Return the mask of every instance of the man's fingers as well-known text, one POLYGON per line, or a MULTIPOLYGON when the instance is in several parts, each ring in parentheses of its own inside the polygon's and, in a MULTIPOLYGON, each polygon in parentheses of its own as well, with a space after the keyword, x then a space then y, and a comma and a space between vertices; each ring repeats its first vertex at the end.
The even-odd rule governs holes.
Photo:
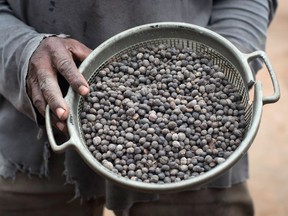
POLYGON ((83 96, 88 94, 89 92, 89 88, 88 84, 85 79, 82 75, 78 70, 70 52, 66 50, 62 49, 63 50, 57 50, 59 51, 53 53, 53 56, 52 61, 54 66, 62 75, 68 82, 75 91, 76 91, 83 96))
POLYGON ((31 100, 32 98, 32 102, 35 107, 44 118, 45 114, 45 111, 46 103, 41 90, 38 83, 38 80, 35 81, 34 79, 30 79, 28 80, 29 84, 28 95, 29 93, 31 100))
POLYGON ((68 117, 69 111, 66 103, 63 97, 62 93, 58 84, 57 78, 55 74, 50 72, 45 69, 42 69, 38 70, 38 80, 41 91, 50 108, 57 117, 61 120, 66 120, 68 117))
POLYGON ((53 126, 59 130, 65 133, 69 132, 68 131, 66 123, 64 121, 60 121, 57 116, 53 113, 51 115, 51 121, 53 126))
POLYGON ((81 62, 85 60, 85 58, 93 51, 87 47, 83 44, 73 39, 68 39, 66 40, 70 42, 67 44, 67 49, 73 54, 73 58, 76 60, 81 62))
MULTIPOLYGON (((44 118, 45 116, 45 109, 47 104, 46 103, 44 97, 40 88, 37 81, 37 84, 36 82, 31 84, 32 86, 30 93, 29 93, 31 96, 33 104, 35 107, 44 118)), ((51 115, 51 121, 55 128, 56 127, 61 131, 65 133, 67 133, 67 127, 65 123, 65 122, 59 120, 53 112, 51 115)), ((57 111, 56 112, 57 114, 57 111)))

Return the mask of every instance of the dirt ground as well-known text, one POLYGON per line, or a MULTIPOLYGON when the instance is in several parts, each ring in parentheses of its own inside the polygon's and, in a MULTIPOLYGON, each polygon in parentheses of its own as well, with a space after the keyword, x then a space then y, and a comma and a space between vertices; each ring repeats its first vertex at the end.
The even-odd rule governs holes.
MULTIPOLYGON (((266 52, 275 71, 280 85, 281 97, 277 103, 265 105, 263 108, 262 120, 256 138, 249 151, 250 173, 249 187, 254 201, 256 213, 255 216, 287 216, 288 212, 288 168, 284 165, 288 164, 288 120, 287 116, 288 110, 288 46, 287 38, 288 36, 288 4, 287 0, 280 0, 276 16, 269 29, 266 52)), ((263 83, 264 96, 273 95, 273 90, 267 70, 265 68, 258 73, 257 79, 263 83)), ((105 208, 104 216, 113 216, 114 214, 105 208)))

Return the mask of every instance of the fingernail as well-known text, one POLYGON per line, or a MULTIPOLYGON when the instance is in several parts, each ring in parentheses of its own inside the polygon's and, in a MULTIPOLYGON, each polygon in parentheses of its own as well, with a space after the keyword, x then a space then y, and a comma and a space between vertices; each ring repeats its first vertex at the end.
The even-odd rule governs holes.
POLYGON ((62 122, 57 122, 56 124, 57 128, 61 131, 63 131, 65 126, 64 125, 62 122))
POLYGON ((62 108, 57 108, 56 111, 56 113, 59 119, 62 119, 63 116, 65 112, 66 111, 62 108))
POLYGON ((87 88, 87 87, 82 85, 82 86, 79 87, 78 90, 81 95, 85 95, 89 93, 89 88, 87 88))

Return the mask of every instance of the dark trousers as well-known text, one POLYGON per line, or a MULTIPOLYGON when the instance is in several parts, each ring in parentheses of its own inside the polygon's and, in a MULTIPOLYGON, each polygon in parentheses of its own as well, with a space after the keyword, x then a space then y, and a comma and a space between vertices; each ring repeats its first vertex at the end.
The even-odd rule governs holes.
POLYGON ((188 191, 172 194, 167 194, 161 195, 158 201, 143 203, 136 203, 131 208, 124 211, 115 212, 116 216, 186 216, 253 216, 254 213, 253 203, 245 182, 226 189, 205 189, 197 191, 188 191))

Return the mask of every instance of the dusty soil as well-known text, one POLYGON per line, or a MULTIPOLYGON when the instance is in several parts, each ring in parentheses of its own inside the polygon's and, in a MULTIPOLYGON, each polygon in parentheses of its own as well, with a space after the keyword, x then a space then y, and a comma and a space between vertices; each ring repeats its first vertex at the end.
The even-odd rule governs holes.
MULTIPOLYGON (((287 40, 288 34, 288 2, 285 0, 280 0, 276 16, 270 26, 268 35, 267 48, 266 52, 275 71, 280 85, 281 97, 277 103, 265 105, 263 109, 261 124, 255 140, 249 151, 250 167, 250 179, 248 183, 255 203, 256 216, 286 216, 288 213, 288 170, 286 166, 288 163, 288 119, 287 117, 288 109, 288 44, 287 40)), ((273 95, 273 88, 267 71, 264 67, 258 74, 257 79, 262 82, 264 95, 273 95)), ((105 216, 114 216, 112 212, 105 209, 105 216)))

